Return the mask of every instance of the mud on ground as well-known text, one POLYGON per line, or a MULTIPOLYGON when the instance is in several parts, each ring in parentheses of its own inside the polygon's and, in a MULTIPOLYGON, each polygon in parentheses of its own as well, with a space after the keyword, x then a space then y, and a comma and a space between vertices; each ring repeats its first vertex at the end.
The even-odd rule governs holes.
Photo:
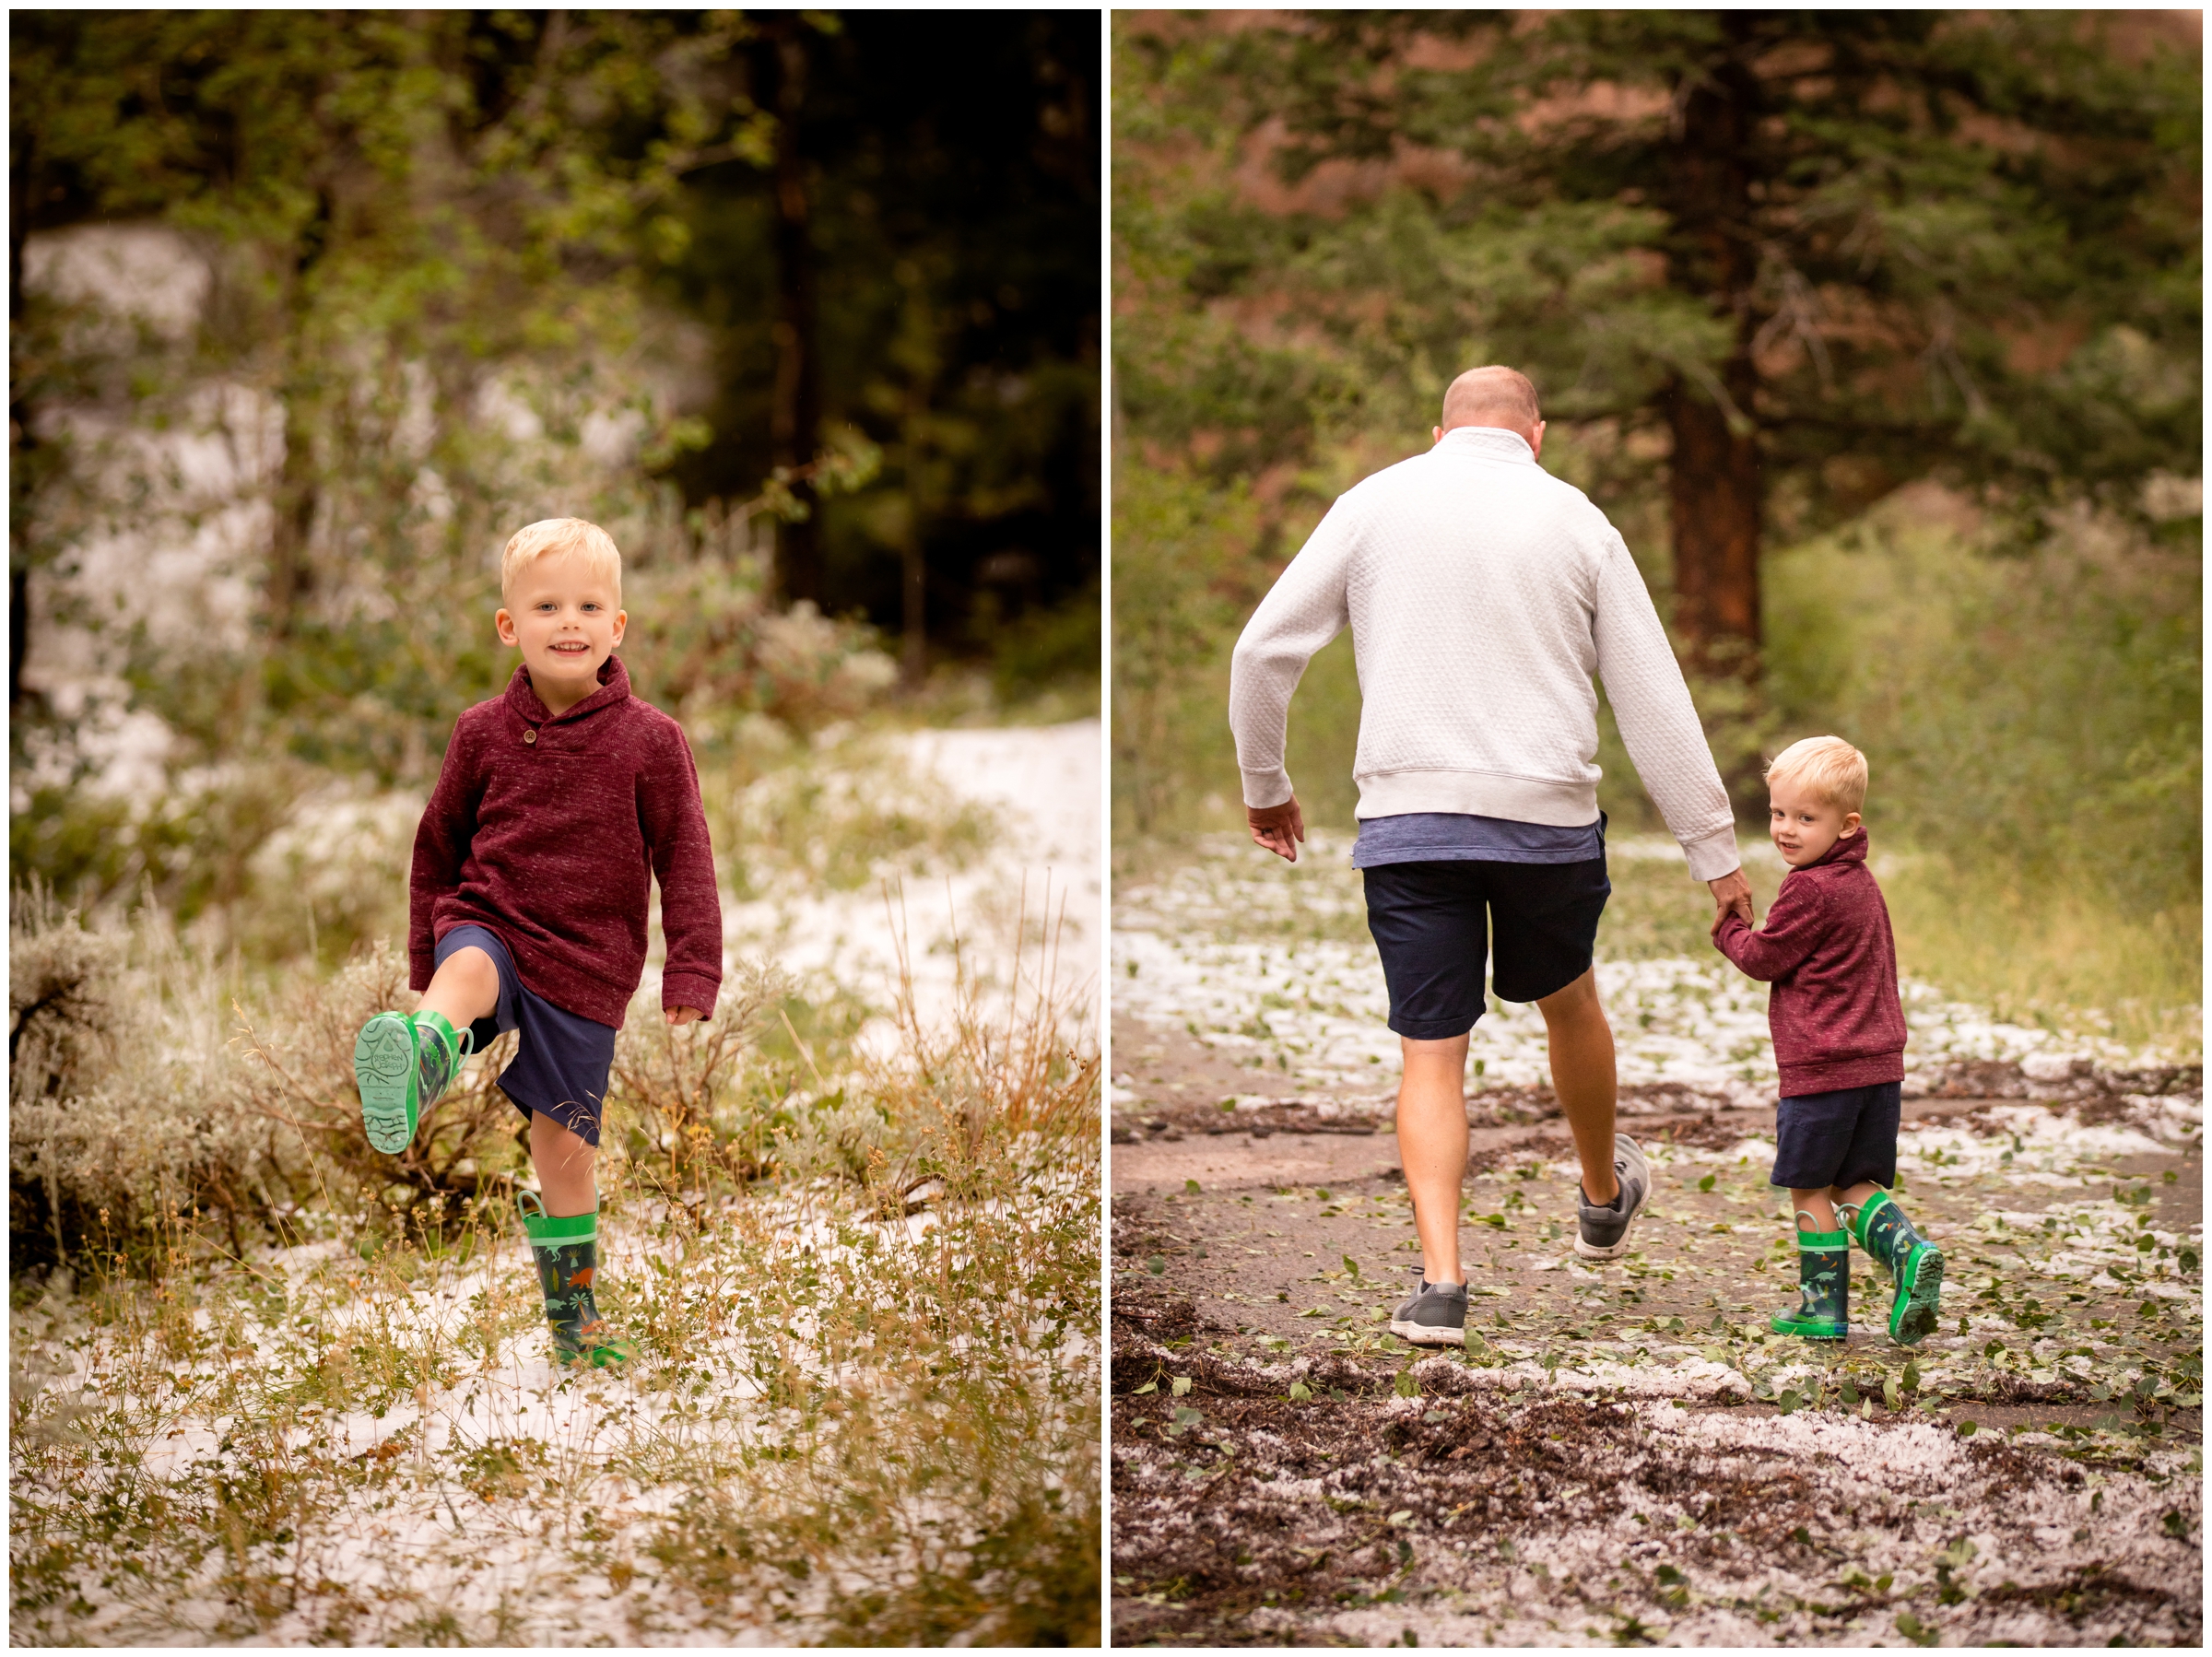
POLYGON ((1621 1125, 1652 1153, 1656 1190, 1627 1258, 1592 1270, 1570 1254, 1574 1176, 1563 1124, 1540 1088, 1474 1097, 1463 1242, 1473 1294, 1466 1349, 1425 1357, 1386 1334, 1388 1309, 1412 1291, 1419 1261, 1384 1099, 1336 1090, 1224 1111, 1205 1044, 1132 1021, 1116 1025, 1116 1052, 1132 1056, 1113 1146, 1113 1566, 1118 1643, 2201 1643, 2201 1150, 2147 1097, 2082 1086, 2052 1099, 1924 1098, 1908 1100, 1900 1199, 1950 1262, 1942 1330, 1910 1353, 1887 1340, 1881 1280, 1853 1253, 1853 1337, 1838 1351, 1770 1335, 1764 1319, 1794 1293, 1787 1196, 1766 1186, 1771 1111, 1678 1108, 1687 1095, 1627 1099, 1621 1125))

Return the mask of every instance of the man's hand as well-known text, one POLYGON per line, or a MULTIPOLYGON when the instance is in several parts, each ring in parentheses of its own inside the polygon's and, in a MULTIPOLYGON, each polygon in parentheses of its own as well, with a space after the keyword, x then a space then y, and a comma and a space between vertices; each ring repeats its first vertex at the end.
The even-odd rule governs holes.
POLYGON ((688 1006, 679 1006, 665 1010, 666 1022, 671 1027, 677 1027, 700 1020, 703 1016, 700 1010, 688 1006))
POLYGON ((1301 813, 1294 795, 1281 805, 1264 808, 1247 807, 1247 817, 1254 843, 1294 864, 1298 858, 1297 844, 1306 839, 1301 813))
POLYGON ((1751 889, 1740 867, 1735 871, 1707 883, 1718 906, 1712 928, 1712 934, 1716 937, 1724 921, 1732 913, 1740 916, 1747 926, 1756 926, 1751 889))

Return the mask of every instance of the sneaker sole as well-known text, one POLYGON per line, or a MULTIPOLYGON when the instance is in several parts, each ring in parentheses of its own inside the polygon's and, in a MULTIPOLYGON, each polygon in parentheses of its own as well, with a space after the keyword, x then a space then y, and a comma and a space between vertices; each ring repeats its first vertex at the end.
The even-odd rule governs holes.
POLYGON ((1391 1334, 1414 1345, 1434 1346, 1459 1346, 1465 1345, 1465 1328, 1457 1330, 1430 1325, 1422 1325, 1393 1319, 1389 1326, 1391 1334))
POLYGON ((1935 1247, 1924 1245, 1909 1257, 1900 1279, 1888 1322, 1893 1342, 1906 1346, 1917 1345, 1936 1331, 1939 1318, 1938 1305, 1944 1269, 1944 1258, 1935 1247))
POLYGON ((1627 1251, 1635 1220, 1641 1213, 1641 1205, 1624 1227, 1620 1238, 1613 1244, 1601 1246, 1590 1243, 1577 1234, 1573 1243, 1573 1252, 1578 1256, 1588 1259, 1610 1259, 1618 1257, 1627 1251))
POLYGON ((417 1061, 410 1028, 399 1014, 382 1014, 369 1020, 357 1038, 354 1063, 366 1134, 373 1149, 389 1156, 403 1153, 412 1141, 411 1099, 417 1085, 417 1061))

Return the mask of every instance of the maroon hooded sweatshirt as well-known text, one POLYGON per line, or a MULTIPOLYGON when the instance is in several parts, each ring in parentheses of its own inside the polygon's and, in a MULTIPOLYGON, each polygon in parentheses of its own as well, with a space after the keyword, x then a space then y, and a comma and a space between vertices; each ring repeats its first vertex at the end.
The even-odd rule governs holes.
POLYGON ((600 688, 559 716, 550 714, 520 665, 503 694, 462 713, 414 843, 409 946, 412 987, 420 992, 430 984, 436 939, 461 924, 483 925, 504 942, 524 986, 564 1011, 618 1028, 643 971, 651 878, 659 878, 667 951, 662 1003, 712 1014, 722 973, 722 918, 709 840, 693 759, 678 723, 633 694, 620 659, 611 656, 599 671, 600 688))
POLYGON ((1771 981, 1770 1023, 1783 1098, 1798 1097, 1902 1080, 1906 1031, 1899 993, 1893 940, 1886 906, 1867 863, 1868 836, 1864 828, 1833 845, 1822 857, 1787 876, 1760 931, 1755 932, 1733 913, 1723 922, 1714 942, 1737 967, 1753 979, 1771 981))

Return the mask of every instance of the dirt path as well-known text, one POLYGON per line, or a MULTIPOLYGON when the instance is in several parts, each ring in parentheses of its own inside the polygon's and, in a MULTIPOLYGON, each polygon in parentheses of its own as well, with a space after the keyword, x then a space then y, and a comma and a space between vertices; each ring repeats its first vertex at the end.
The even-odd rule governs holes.
POLYGON ((1942 1330, 1910 1354, 1887 1341, 1872 1268, 1853 1258, 1853 1338, 1839 1352, 1771 1336, 1764 1319, 1794 1292, 1787 1200, 1765 1185, 1771 1111, 1692 1108, 1659 1088, 1625 1101, 1623 1124, 1653 1155, 1656 1192, 1626 1260, 1591 1271, 1570 1254, 1573 1181, 1563 1122, 1528 1088, 1477 1095, 1462 1242, 1475 1291, 1466 1351, 1423 1358, 1386 1334, 1388 1309, 1411 1290, 1418 1263, 1384 1096, 1339 1085, 1256 1103, 1253 1072, 1188 1033, 1124 1017, 1115 1022, 1113 1522, 1116 1640, 1123 1643, 2195 1643, 2201 1628, 2201 1149, 2155 1139, 2158 1099, 2065 1105, 1977 1098, 1908 1100, 1900 1195, 1950 1260, 1942 1330))

